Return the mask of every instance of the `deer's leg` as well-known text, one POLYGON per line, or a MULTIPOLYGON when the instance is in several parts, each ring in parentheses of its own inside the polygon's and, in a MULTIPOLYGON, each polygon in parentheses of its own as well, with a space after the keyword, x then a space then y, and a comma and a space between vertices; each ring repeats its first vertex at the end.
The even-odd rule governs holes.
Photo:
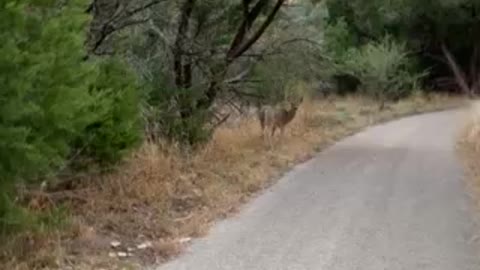
POLYGON ((285 127, 286 126, 284 126, 280 128, 280 134, 282 135, 280 135, 282 139, 284 137, 285 127))
POLYGON ((262 125, 261 132, 261 136, 264 143, 268 142, 269 140, 269 127, 266 125, 262 125))
POLYGON ((264 141, 268 143, 268 145, 271 149, 272 146, 272 144, 273 132, 274 128, 272 127, 270 131, 270 127, 266 128, 266 129, 264 133, 264 141))

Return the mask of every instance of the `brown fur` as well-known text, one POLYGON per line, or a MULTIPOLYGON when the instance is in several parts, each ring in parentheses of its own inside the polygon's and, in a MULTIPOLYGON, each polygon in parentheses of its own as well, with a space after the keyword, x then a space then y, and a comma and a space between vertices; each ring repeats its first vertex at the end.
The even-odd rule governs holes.
POLYGON ((262 131, 263 133, 267 129, 271 129, 271 136, 275 136, 274 135, 277 129, 283 134, 285 128, 294 118, 299 107, 300 103, 295 104, 293 103, 289 103, 289 106, 281 106, 283 105, 272 106, 266 105, 259 108, 258 112, 258 116, 260 123, 262 131))

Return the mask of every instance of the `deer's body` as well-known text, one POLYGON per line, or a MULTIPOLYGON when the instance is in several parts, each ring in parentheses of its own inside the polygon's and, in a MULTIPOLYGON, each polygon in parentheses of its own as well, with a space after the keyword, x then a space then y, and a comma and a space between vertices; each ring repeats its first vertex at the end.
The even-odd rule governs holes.
POLYGON ((292 121, 295 116, 299 106, 299 104, 288 104, 291 106, 284 106, 280 105, 274 106, 270 106, 266 105, 259 108, 258 112, 258 116, 260 123, 262 131, 263 132, 270 130, 271 134, 269 135, 274 136, 276 130, 280 130, 282 134, 286 126, 292 121))

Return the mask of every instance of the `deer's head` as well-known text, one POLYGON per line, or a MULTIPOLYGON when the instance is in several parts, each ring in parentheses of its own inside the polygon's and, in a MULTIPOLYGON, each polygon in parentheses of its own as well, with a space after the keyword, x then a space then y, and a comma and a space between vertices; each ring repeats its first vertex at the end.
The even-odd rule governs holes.
POLYGON ((289 106, 288 111, 291 113, 295 114, 298 109, 301 105, 303 101, 303 97, 300 98, 300 99, 293 101, 288 102, 289 106))

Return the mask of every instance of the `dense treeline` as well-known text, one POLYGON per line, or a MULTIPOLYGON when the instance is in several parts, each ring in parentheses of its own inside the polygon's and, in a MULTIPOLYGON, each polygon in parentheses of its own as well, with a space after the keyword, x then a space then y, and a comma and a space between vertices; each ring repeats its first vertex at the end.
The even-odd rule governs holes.
POLYGON ((479 44, 474 38, 479 30, 480 4, 474 0, 440 1, 399 0, 395 1, 339 0, 315 1, 256 0, 134 0, 86 0, 64 1, 9 0, 0 2, 0 89, 0 222, 3 232, 38 221, 21 207, 18 191, 32 188, 57 189, 64 184, 65 176, 88 170, 94 164, 104 169, 112 166, 143 141, 171 140, 191 148, 209 139, 213 130, 231 115, 226 108, 237 110, 253 104, 272 103, 306 94, 293 91, 298 81, 308 82, 313 91, 325 93, 358 91, 384 102, 400 99, 419 89, 457 89, 456 84, 446 84, 454 73, 461 89, 472 94, 478 91, 478 72, 479 44))
POLYGON ((392 37, 397 43, 405 45, 418 69, 428 72, 423 80, 425 88, 433 90, 453 90, 457 88, 451 75, 453 66, 458 66, 467 84, 469 84, 468 90, 464 87, 460 90, 478 92, 479 41, 475 38, 480 32, 480 2, 473 0, 441 0, 437 1, 429 0, 416 1, 410 0, 385 1, 379 0, 372 1, 356 0, 327 0, 328 9, 330 13, 329 22, 340 27, 344 27, 348 39, 347 44, 356 47, 373 42, 378 42, 387 36, 392 37), (451 55, 456 65, 452 62, 448 63, 447 55, 451 55))

